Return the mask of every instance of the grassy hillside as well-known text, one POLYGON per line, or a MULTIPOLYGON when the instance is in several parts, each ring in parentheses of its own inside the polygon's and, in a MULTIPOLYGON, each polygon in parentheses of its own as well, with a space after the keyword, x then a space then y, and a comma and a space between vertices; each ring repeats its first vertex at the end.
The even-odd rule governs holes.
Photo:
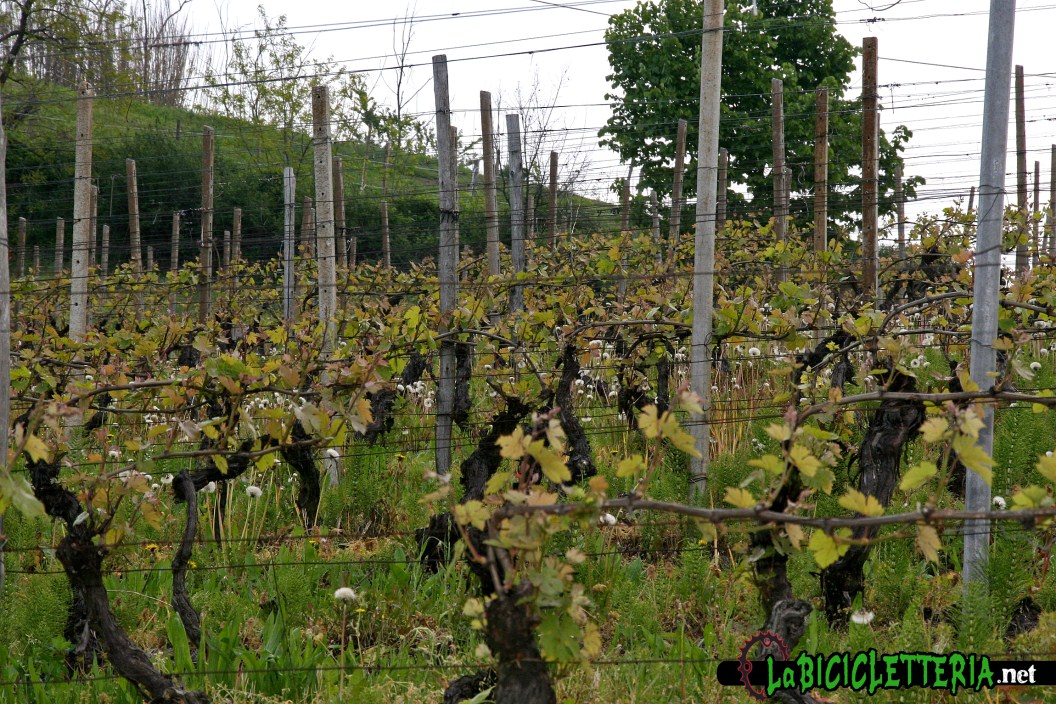
MULTIPOLYGON (((216 135, 215 186, 216 233, 231 228, 233 208, 243 208, 243 252, 248 256, 271 256, 282 239, 282 171, 286 165, 293 167, 297 178, 298 228, 301 219, 300 204, 313 193, 311 144, 307 133, 298 133, 286 144, 280 131, 212 114, 157 106, 133 98, 97 99, 94 108, 93 172, 99 189, 99 226, 111 225, 111 262, 126 260, 128 216, 126 159, 136 159, 142 231, 145 245, 154 244, 159 265, 168 261, 172 211, 181 211, 185 256, 193 255, 198 238, 201 183, 201 135, 205 124, 213 127, 216 135)), ((76 94, 68 89, 50 88, 46 95, 16 87, 4 93, 4 121, 8 128, 8 160, 9 216, 13 236, 20 216, 28 221, 28 246, 41 245, 42 262, 52 262, 57 217, 65 217, 68 249, 72 216, 76 94)), ((439 221, 435 157, 421 153, 395 154, 388 173, 389 216, 394 262, 414 261, 435 248, 439 221)), ((334 155, 343 157, 348 228, 359 236, 359 252, 369 259, 380 254, 380 209, 384 155, 382 146, 357 142, 335 142, 334 155)), ((471 171, 461 168, 461 241, 480 252, 485 239, 482 189, 471 190, 471 171)), ((576 211, 580 230, 615 230, 618 218, 610 205, 571 196, 560 209, 576 211)), ((504 193, 500 194, 504 238, 508 238, 508 207, 504 193)), ((546 204, 540 201, 536 210, 539 223, 545 220, 546 204)))

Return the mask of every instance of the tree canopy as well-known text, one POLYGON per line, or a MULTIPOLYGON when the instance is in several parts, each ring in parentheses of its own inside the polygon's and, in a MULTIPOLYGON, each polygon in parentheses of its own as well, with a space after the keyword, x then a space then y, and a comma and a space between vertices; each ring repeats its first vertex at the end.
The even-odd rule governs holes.
MULTIPOLYGON (((731 2, 726 10, 723 55, 720 145, 729 151, 728 183, 745 187, 728 193, 731 213, 770 213, 772 205, 771 79, 781 78, 784 88, 786 162, 792 177, 792 214, 804 218, 809 213, 813 179, 815 90, 823 85, 829 89, 830 219, 848 225, 857 222, 861 194, 861 100, 846 98, 858 50, 837 32, 831 0, 758 0, 758 14, 731 2)), ((678 119, 688 120, 687 159, 695 159, 699 105, 700 49, 703 0, 649 0, 611 17, 606 35, 611 73, 607 78, 615 90, 606 97, 615 103, 612 115, 600 132, 601 144, 617 151, 623 159, 641 167, 641 186, 670 194, 678 119)), ((894 169, 910 130, 900 125, 890 135, 880 134, 880 211, 893 211, 894 169)), ((915 194, 914 186, 924 181, 917 177, 905 179, 907 198, 915 194)), ((695 168, 687 168, 685 190, 691 193, 695 183, 695 168)))

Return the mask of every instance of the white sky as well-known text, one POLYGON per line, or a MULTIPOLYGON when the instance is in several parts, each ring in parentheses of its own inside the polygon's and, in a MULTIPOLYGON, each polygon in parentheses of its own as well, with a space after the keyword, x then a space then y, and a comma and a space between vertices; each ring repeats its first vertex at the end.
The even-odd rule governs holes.
MULTIPOLYGON (((454 124, 468 136, 479 135, 478 94, 483 88, 510 105, 517 86, 528 87, 538 73, 544 97, 552 95, 562 73, 565 77, 558 102, 557 124, 574 129, 562 151, 563 164, 569 151, 589 152, 588 176, 606 185, 627 172, 612 153, 597 147, 597 132, 609 114, 605 106, 607 55, 603 45, 539 53, 542 49, 601 43, 608 16, 636 4, 621 0, 418 0, 410 61, 423 64, 410 75, 415 87, 425 86, 410 109, 427 114, 433 110, 430 57, 439 52, 448 56, 454 124), (484 56, 525 51, 533 54, 475 59, 484 56), (552 6, 562 2, 579 4, 579 9, 552 6)), ((907 208, 908 213, 938 212, 977 181, 989 0, 904 0, 887 10, 894 0, 835 0, 839 31, 858 47, 865 35, 879 38, 882 127, 889 130, 904 122, 915 134, 906 152, 907 175, 923 175, 928 183, 919 190, 920 201, 907 208), (956 68, 921 65, 904 61, 945 64, 956 68)), ((402 17, 408 6, 399 3, 263 0, 268 16, 286 15, 300 42, 312 47, 315 58, 332 57, 353 70, 370 69, 369 84, 379 102, 391 102, 391 92, 384 82, 377 82, 379 68, 393 64, 393 18, 402 17)), ((1026 72, 1028 169, 1032 174, 1035 159, 1042 162, 1042 203, 1047 202, 1050 173, 1049 148, 1056 140, 1056 56, 1052 51, 1056 6, 1047 0, 1019 0, 1013 63, 1023 64, 1026 72)), ((196 31, 217 31, 222 16, 227 27, 253 27, 258 0, 194 0, 189 7, 196 31)), ((1015 190, 1014 131, 1010 127, 1007 189, 1015 190)), ((849 95, 858 92, 861 80, 855 75, 849 95)), ((505 124, 497 114, 497 127, 505 124)))

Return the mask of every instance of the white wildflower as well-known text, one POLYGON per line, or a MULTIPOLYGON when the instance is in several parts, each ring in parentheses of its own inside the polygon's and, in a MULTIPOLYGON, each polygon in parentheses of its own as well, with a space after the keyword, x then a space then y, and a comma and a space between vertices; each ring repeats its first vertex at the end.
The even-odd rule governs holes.
POLYGON ((216 481, 211 481, 203 487, 200 491, 206 493, 215 493, 217 488, 216 481))
POLYGON ((167 486, 172 484, 174 479, 173 475, 167 473, 161 477, 160 482, 162 485, 167 486))
POLYGON ((1000 510, 1004 510, 1007 504, 1004 498, 998 495, 993 497, 992 502, 995 509, 1000 510))
POLYGON ((753 357, 757 357, 761 355, 761 351, 760 348, 754 346, 749 348, 748 352, 749 356, 753 357))
POLYGON ((610 513, 603 513, 599 518, 599 524, 607 526, 614 526, 617 522, 615 516, 610 513))
POLYGON ((340 457, 338 450, 334 448, 327 448, 326 451, 327 456, 331 458, 336 459, 340 457))
POLYGON ((868 625, 873 621, 875 616, 874 612, 866 610, 856 610, 851 616, 851 621, 856 624, 861 625, 868 625))
POLYGON ((255 499, 260 498, 263 492, 259 486, 251 485, 246 488, 246 493, 250 498, 255 499))
POLYGON ((335 600, 342 602, 349 602, 354 600, 358 597, 353 589, 346 587, 340 587, 334 593, 335 600))

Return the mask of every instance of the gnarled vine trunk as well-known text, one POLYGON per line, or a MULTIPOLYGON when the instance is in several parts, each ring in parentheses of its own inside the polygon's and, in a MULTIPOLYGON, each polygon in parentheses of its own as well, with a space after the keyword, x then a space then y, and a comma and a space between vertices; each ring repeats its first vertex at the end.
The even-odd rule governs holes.
MULTIPOLYGON (((889 504, 899 478, 900 463, 905 445, 915 437, 925 418, 925 406, 921 401, 884 399, 874 413, 862 443, 859 459, 860 470, 858 488, 866 496, 873 495, 884 508, 889 504)), ((871 545, 853 543, 845 554, 821 572, 821 585, 829 624, 842 624, 846 622, 848 608, 853 605, 855 597, 864 591, 864 565, 871 552, 871 545)), ((916 392, 916 378, 893 371, 887 387, 891 392, 916 392)), ((875 528, 857 528, 852 532, 855 540, 867 540, 875 536, 875 528)))

